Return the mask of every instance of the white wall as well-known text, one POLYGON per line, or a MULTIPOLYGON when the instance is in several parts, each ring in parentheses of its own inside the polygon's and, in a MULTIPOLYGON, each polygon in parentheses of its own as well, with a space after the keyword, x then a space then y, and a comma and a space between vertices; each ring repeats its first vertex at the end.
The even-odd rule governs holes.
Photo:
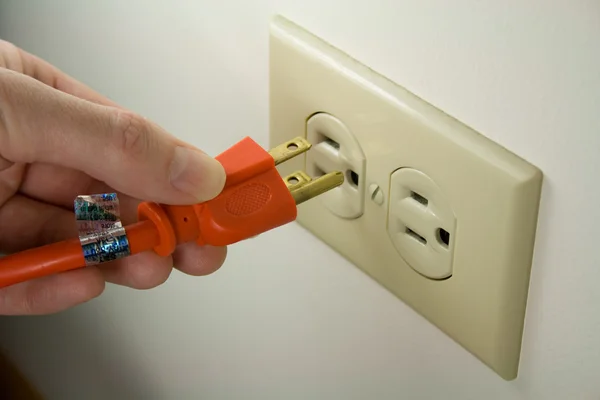
POLYGON ((45 58, 119 102, 159 122, 174 133, 216 154, 247 134, 267 145, 268 125, 268 18, 275 12, 288 17, 539 166, 546 175, 519 379, 505 382, 404 305, 296 225, 232 247, 227 265, 214 276, 198 279, 175 274, 165 286, 145 293, 111 287, 99 300, 60 315, 41 318, 2 319, 0 340, 50 399, 506 399, 598 399, 600 395, 600 265, 599 248, 600 162, 600 3, 596 0, 484 0, 373 0, 87 1, 0 0, 0 36, 45 58), (299 252, 297 242, 311 250, 299 252))

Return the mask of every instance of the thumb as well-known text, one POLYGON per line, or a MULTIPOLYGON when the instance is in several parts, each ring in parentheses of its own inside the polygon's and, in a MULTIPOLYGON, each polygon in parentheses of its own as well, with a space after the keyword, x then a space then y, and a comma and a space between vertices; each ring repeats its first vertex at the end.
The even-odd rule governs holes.
POLYGON ((91 103, 56 90, 24 75, 0 68, 0 156, 14 162, 39 162, 53 164, 80 170, 120 191, 136 198, 170 204, 190 204, 208 200, 218 195, 223 188, 225 181, 225 173, 221 164, 201 151, 177 139, 155 124, 134 113, 120 109, 91 103))

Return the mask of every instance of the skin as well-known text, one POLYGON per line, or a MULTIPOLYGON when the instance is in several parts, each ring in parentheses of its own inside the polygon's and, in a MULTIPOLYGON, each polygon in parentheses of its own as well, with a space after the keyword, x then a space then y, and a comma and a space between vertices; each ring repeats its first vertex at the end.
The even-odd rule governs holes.
MULTIPOLYGON (((218 163, 194 147, 177 139, 155 124, 121 107, 42 60, 4 41, 0 41, 0 252, 12 253, 77 236, 73 211, 73 201, 77 195, 111 192, 117 192, 121 205, 121 218, 125 224, 135 221, 137 205, 141 199, 169 204, 191 204, 213 198, 222 190, 225 179, 224 171, 218 163)), ((34 315, 55 313, 88 301, 102 294, 107 282, 137 289, 152 289, 167 280, 174 266, 184 273, 195 276, 207 275, 217 270, 225 260, 227 249, 186 244, 178 247, 172 257, 162 258, 150 252, 94 267, 89 267, 50 276, 0 289, 0 315, 34 315)))

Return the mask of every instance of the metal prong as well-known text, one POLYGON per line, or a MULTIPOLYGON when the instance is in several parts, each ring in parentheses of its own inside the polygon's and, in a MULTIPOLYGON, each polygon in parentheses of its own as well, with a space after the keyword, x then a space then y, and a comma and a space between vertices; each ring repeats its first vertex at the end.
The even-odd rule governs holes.
POLYGON ((286 184, 289 190, 291 191, 299 187, 308 183, 312 180, 305 172, 301 171, 297 171, 291 174, 284 178, 286 184))
POLYGON ((311 148, 311 144, 305 139, 301 137, 296 138, 288 141, 270 150, 269 153, 275 161, 275 165, 278 165, 307 151, 311 148))
POLYGON ((311 179, 307 174, 302 171, 298 171, 290 175, 289 175, 284 178, 285 182, 297 205, 320 195, 343 184, 344 180, 344 174, 338 171, 334 171, 315 179, 311 179))

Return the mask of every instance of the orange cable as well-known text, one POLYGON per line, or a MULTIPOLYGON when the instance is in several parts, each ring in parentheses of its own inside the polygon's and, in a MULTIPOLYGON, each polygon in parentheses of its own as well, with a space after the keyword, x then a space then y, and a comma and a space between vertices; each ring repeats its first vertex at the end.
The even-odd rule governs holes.
MULTIPOLYGON (((223 165, 226 172, 226 183, 221 195, 204 203, 188 206, 172 206, 147 202, 141 203, 138 209, 138 222, 125 228, 131 255, 151 250, 164 257, 172 254, 178 244, 194 241, 200 245, 226 246, 257 235, 295 220, 297 215, 296 200, 275 167, 277 160, 250 138, 246 138, 215 158, 223 165)), ((0 288, 25 281, 86 266, 80 239, 71 239, 65 241, 13 254, 0 259, 0 288)))

